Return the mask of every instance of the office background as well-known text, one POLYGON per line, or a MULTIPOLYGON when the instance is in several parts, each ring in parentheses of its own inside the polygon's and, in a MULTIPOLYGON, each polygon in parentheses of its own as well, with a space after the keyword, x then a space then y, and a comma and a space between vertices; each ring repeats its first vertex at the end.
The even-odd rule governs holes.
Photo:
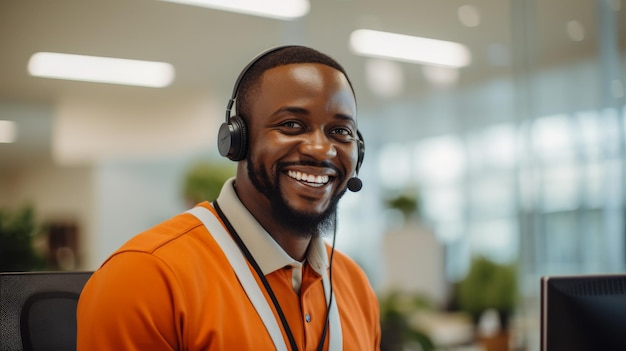
MULTIPOLYGON (((17 133, 14 143, 0 143, 0 208, 12 210, 32 204, 39 222, 70 228, 75 252, 68 253, 67 269, 93 269, 129 237, 189 207, 181 192, 186 172, 198 161, 228 163, 218 157, 215 138, 236 76, 253 55, 271 46, 304 43, 331 55, 346 67, 357 92, 359 128, 365 136, 367 151, 361 174, 364 190, 346 195, 341 205, 337 245, 363 266, 380 292, 405 279, 409 289, 422 289, 441 305, 449 300, 452 285, 467 274, 473 257, 481 255, 497 262, 517 264, 521 309, 531 320, 537 316, 539 279, 541 275, 622 272, 626 269, 625 179, 626 163, 626 117, 624 83, 626 76, 626 2, 622 0, 469 0, 423 1, 312 0, 307 16, 287 21, 165 2, 143 0, 77 1, 5 0, 0 3, 0 120, 14 121, 17 133), (26 67, 31 54, 44 51, 171 62, 177 72, 173 84, 162 89, 37 78, 29 75, 26 67), (471 55, 469 66, 454 68, 359 56, 349 46, 350 33, 365 28, 456 42, 467 46, 471 55), (388 246, 388 238, 404 228, 404 219, 385 202, 399 193, 417 198, 415 246, 388 246), (393 264, 388 254, 402 251, 393 264)), ((531 350, 536 346, 536 332, 525 341, 531 350)))

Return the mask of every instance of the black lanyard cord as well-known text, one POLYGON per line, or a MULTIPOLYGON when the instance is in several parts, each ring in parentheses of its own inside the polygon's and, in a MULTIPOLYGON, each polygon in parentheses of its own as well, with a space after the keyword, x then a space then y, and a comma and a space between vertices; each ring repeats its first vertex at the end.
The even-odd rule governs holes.
POLYGON ((256 261, 228 219, 224 214, 215 200, 213 204, 219 217, 223 221, 232 237, 248 261, 252 266, 263 284, 267 292, 271 299, 283 325, 284 330, 288 337, 292 351, 298 351, 298 348, 291 330, 285 316, 275 295, 257 262, 256 261))

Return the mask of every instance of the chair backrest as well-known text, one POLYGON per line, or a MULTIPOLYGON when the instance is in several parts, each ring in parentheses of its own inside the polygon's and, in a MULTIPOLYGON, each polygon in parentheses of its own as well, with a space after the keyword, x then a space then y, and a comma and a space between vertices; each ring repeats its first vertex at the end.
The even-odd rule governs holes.
POLYGON ((76 308, 79 296, 85 283, 93 272, 84 272, 64 271, 62 272, 22 272, 0 273, 0 351, 64 351, 76 349, 76 308))

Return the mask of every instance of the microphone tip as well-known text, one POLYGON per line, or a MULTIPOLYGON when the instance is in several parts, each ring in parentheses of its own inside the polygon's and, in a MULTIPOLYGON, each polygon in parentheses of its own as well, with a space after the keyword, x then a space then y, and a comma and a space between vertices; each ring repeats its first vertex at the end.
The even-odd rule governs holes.
POLYGON ((348 190, 352 191, 353 192, 357 192, 361 190, 363 185, 361 180, 360 179, 356 177, 353 177, 349 179, 347 185, 348 190))

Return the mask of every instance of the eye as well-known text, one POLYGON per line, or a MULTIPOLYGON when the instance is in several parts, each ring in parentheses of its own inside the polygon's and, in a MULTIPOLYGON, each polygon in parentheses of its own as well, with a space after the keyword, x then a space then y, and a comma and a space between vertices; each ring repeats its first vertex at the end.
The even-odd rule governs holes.
POLYGON ((343 137, 349 137, 353 135, 353 133, 351 129, 344 127, 338 127, 331 130, 331 134, 334 134, 343 137))
POLYGON ((300 122, 294 121, 286 121, 281 124, 282 127, 289 129, 302 129, 304 128, 302 124, 300 122))

